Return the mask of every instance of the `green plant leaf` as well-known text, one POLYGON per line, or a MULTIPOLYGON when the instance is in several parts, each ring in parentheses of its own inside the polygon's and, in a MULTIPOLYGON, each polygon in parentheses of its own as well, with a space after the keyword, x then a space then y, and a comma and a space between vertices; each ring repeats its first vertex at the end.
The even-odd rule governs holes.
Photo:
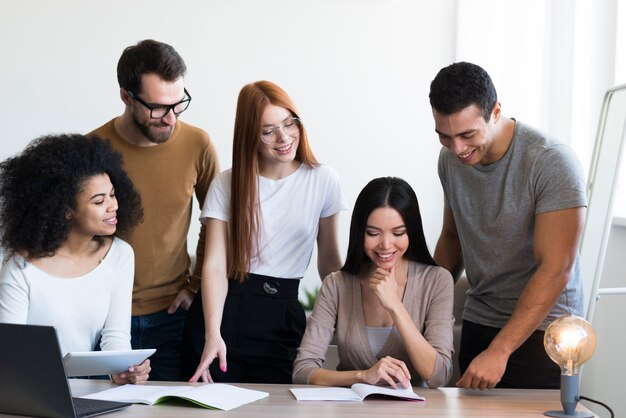
POLYGON ((304 309, 309 311, 312 310, 320 288, 321 287, 317 286, 312 290, 310 290, 306 288, 303 289, 304 293, 304 301, 300 301, 304 309))

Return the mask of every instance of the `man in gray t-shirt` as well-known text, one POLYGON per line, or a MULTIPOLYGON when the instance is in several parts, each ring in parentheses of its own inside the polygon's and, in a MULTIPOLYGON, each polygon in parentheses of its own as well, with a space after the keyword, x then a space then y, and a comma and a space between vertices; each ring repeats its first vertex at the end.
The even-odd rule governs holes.
POLYGON ((443 147, 440 153, 438 170, 445 197, 444 224, 435 252, 435 261, 457 276, 465 268, 470 287, 463 315, 463 326, 459 358, 462 376, 456 385, 468 388, 518 387, 533 388, 554 388, 560 385, 560 368, 548 358, 543 347, 543 331, 552 320, 569 313, 583 315, 582 289, 577 250, 584 222, 585 186, 581 167, 572 150, 527 125, 502 115, 494 86, 488 74, 477 65, 462 62, 453 64, 441 70, 431 84, 430 99, 437 133, 443 147))

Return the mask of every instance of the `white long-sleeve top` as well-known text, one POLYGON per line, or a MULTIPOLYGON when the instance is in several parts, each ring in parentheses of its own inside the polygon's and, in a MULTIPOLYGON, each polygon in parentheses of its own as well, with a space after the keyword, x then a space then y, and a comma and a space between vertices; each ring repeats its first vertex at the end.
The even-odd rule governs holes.
POLYGON ((54 276, 26 261, 22 256, 15 254, 4 263, 0 271, 0 322, 55 326, 63 355, 71 351, 92 351, 101 337, 101 350, 126 350, 131 348, 130 339, 131 306, 134 271, 134 256, 132 248, 124 241, 114 238, 112 245, 106 256, 98 266, 83 276, 72 278, 54 276))

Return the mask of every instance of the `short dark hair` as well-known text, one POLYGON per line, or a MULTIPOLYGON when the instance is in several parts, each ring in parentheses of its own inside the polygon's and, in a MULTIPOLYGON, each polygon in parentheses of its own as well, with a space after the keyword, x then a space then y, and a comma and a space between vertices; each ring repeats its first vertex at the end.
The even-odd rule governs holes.
POLYGON ((22 153, 0 163, 0 244, 7 252, 24 251, 32 258, 51 256, 66 241, 71 225, 66 216, 68 209, 75 208, 76 199, 87 179, 100 174, 108 174, 118 200, 116 236, 125 237, 142 219, 143 214, 140 197, 122 166, 122 156, 110 146, 110 142, 96 137, 89 138, 78 134, 42 136, 31 142, 22 153))
POLYGON ((186 66, 182 58, 172 46, 151 39, 141 41, 135 45, 125 48, 118 62, 117 69, 117 74, 118 82, 120 87, 138 94, 141 93, 141 81, 143 75, 153 73, 159 75, 162 80, 172 82, 184 76, 186 72, 186 66))
POLYGON ((478 106, 484 118, 488 123, 497 100, 497 95, 495 87, 488 73, 478 65, 466 62, 458 62, 441 69, 431 83, 429 97, 432 108, 441 113, 449 115, 472 105, 478 106))
POLYGON ((405 254, 409 260, 431 265, 436 265, 428 249, 424 234, 417 196, 411 187, 405 180, 395 177, 381 177, 370 181, 357 196, 351 220, 348 250, 345 263, 341 270, 356 275, 361 273, 370 265, 370 261, 364 250, 364 242, 367 219, 374 210, 387 207, 395 209, 403 218, 409 240, 409 246, 405 254))

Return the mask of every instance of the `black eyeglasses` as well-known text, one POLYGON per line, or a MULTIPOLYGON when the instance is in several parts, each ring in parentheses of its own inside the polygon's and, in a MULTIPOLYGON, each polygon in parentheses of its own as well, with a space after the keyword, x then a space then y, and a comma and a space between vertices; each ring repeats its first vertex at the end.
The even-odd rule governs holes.
POLYGON ((141 104, 150 110, 150 117, 154 119, 160 119, 166 116, 171 110, 177 116, 179 115, 187 109, 190 103, 191 99, 190 95, 186 89, 184 89, 185 98, 179 102, 171 105, 161 105, 163 104, 152 105, 147 103, 130 90, 127 90, 128 95, 134 100, 141 104))

